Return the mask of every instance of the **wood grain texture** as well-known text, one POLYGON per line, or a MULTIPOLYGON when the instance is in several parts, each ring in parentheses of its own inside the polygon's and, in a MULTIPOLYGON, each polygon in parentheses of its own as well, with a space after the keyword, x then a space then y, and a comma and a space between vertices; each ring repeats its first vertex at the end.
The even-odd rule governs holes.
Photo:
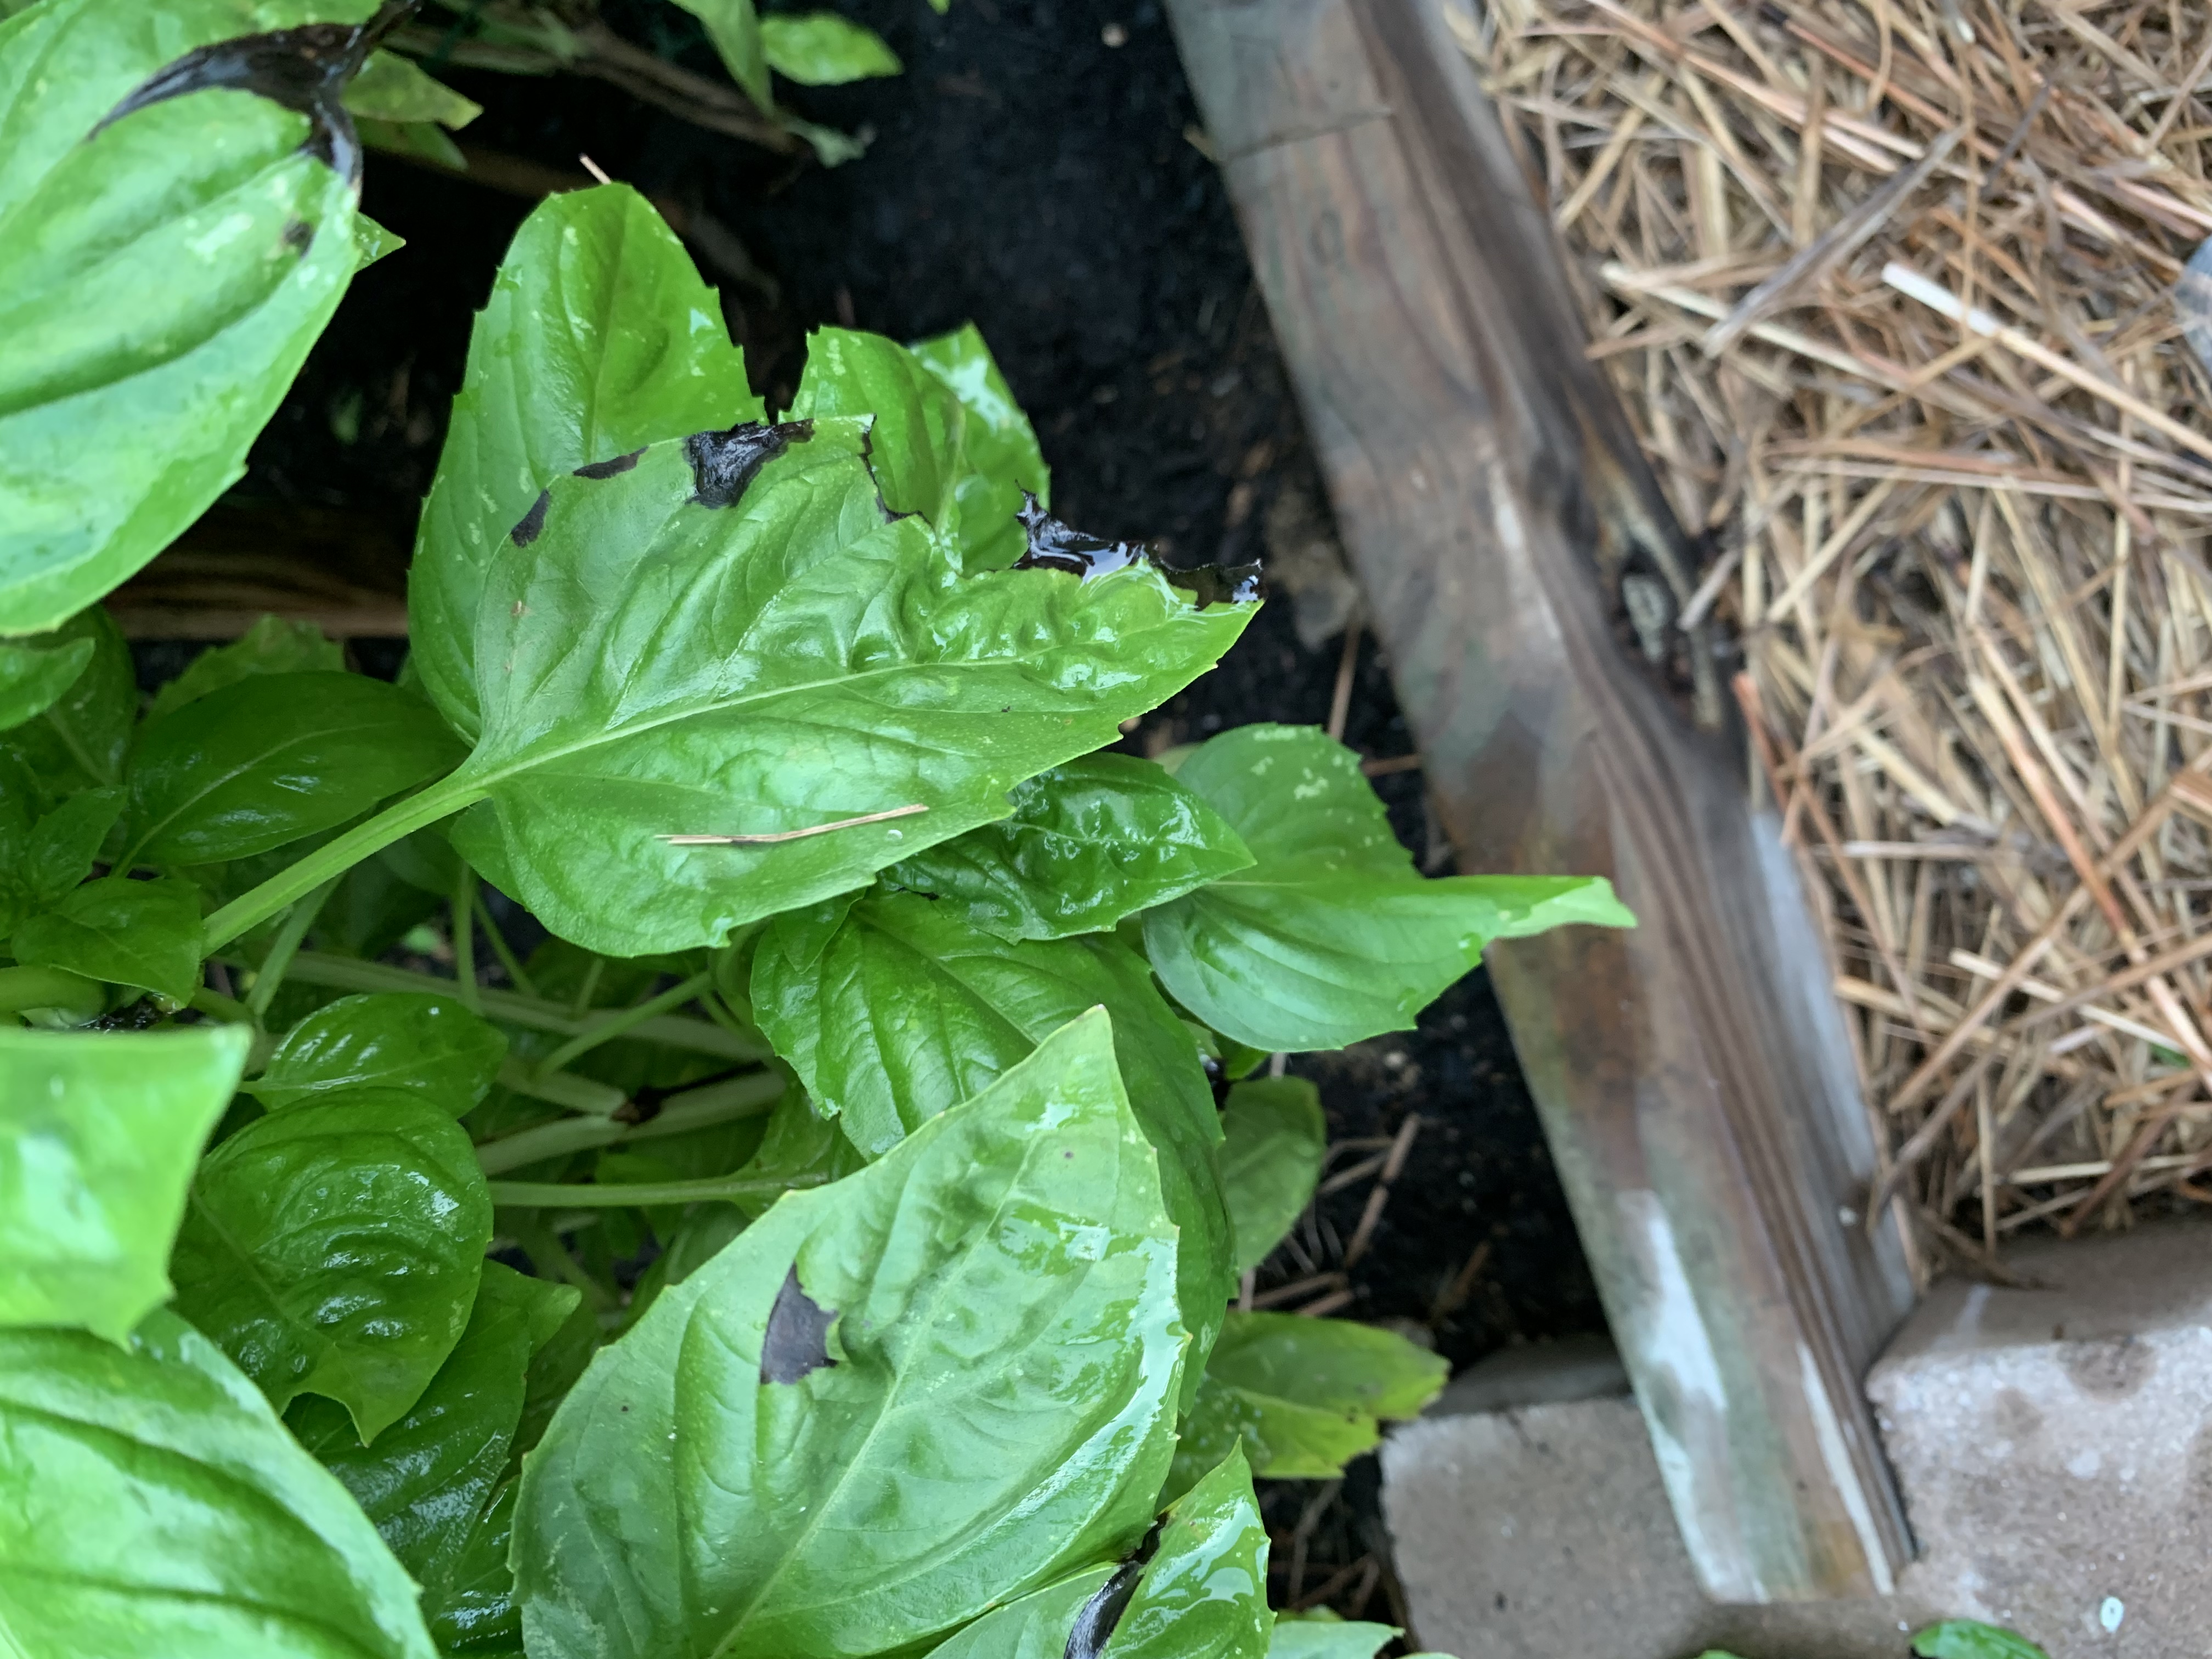
POLYGON ((1826 965, 1771 816, 1754 809, 1705 641, 1670 629, 1658 651, 1632 623, 1626 586, 1642 575, 1677 610, 1694 586, 1696 561, 1583 349, 1549 227, 1433 0, 1170 0, 1170 10, 1407 717, 1464 868, 1610 873, 1642 925, 1629 934, 1578 928, 1498 949, 1491 967, 1695 1563, 1717 1599, 1759 1601, 1886 1591, 1911 1548, 1859 1382, 1911 1302, 1911 1284, 1893 1237, 1859 1225, 1876 1157, 1826 965))

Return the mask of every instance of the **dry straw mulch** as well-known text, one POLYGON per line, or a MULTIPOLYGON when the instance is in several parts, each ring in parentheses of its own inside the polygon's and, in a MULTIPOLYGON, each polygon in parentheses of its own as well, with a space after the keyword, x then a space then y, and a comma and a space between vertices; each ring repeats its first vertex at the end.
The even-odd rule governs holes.
POLYGON ((1746 655, 1736 692, 1825 915, 1871 1102, 1886 1130, 1889 1188, 1916 1206, 1940 1252, 1993 1262, 2015 1229, 2113 1226, 2149 1209, 2212 1202, 2212 381, 2185 339, 2174 298, 2191 251, 2212 232, 2212 14, 2169 0, 2127 4, 1899 0, 1497 0, 1463 37, 1552 204, 1594 343, 1686 527, 1709 538, 1708 576, 1689 603, 1731 622, 1746 655))

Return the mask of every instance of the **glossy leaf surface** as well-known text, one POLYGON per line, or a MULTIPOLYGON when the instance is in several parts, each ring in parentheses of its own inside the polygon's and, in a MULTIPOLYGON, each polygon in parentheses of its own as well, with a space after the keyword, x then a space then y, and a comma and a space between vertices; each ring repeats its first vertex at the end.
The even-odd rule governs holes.
POLYGON ((179 1310, 222 1346, 282 1410, 301 1392, 325 1395, 347 1407, 362 1438, 371 1440, 413 1407, 462 1334, 474 1302, 483 1255, 491 1238, 491 1204, 468 1137, 446 1112, 415 1096, 378 1088, 327 1097, 258 1119, 218 1146, 202 1163, 172 1265, 179 1310))
POLYGON ((954 902, 971 925, 1006 939, 1052 939, 1109 929, 1134 912, 1167 901, 1252 863, 1242 841, 1212 809, 1152 762, 1120 755, 1096 754, 1073 760, 1018 785, 1011 793, 1013 813, 891 867, 888 882, 954 902))
POLYGON ((1089 1569, 994 1609, 930 1650, 930 1659, 1068 1659, 1070 1634, 1076 1620, 1114 1573, 1113 1567, 1102 1565, 1089 1569))
POLYGON ((472 1314, 462 1337, 414 1407, 367 1447, 362 1445, 346 1413, 334 1402, 309 1395, 295 1401, 285 1417, 298 1439, 350 1491, 402 1565, 423 1588, 422 1609, 434 1637, 444 1646, 483 1640, 495 1631, 520 1640, 519 1616, 498 1583, 482 1583, 477 1535, 507 1474, 524 1403, 526 1369, 534 1352, 574 1310, 580 1299, 576 1289, 529 1279, 496 1262, 486 1261, 472 1314))
POLYGON ((49 629, 142 567, 241 474, 246 449, 275 408, 356 269, 354 182, 309 148, 310 118, 248 91, 210 88, 153 101, 109 123, 104 119, 141 84, 195 46, 311 20, 356 22, 374 10, 373 0, 271 0, 250 7, 228 0, 48 0, 0 27, 0 148, 10 159, 0 187, 0 634, 49 629))
POLYGON ((47 1330, 0 1331, 0 1626, 15 1654, 88 1659, 225 1659, 282 1655, 287 1659, 436 1659, 408 1577, 343 1488, 295 1443, 263 1398, 211 1343, 173 1314, 153 1313, 121 1350, 86 1334, 47 1330))
POLYGON ((140 882, 112 875, 70 890, 52 909, 23 923, 15 931, 10 947, 21 963, 62 968, 96 981, 143 989, 179 1005, 189 1000, 201 980, 199 891, 188 882, 173 879, 140 882))
POLYGON ((1486 942, 1575 921, 1623 926, 1633 923, 1602 878, 1458 877, 1426 880, 1417 875, 1352 752, 1316 728, 1255 724, 1221 734, 1187 756, 1176 779, 1207 799, 1243 837, 1256 864, 1146 914, 1146 946, 1163 983, 1176 1000, 1216 1030, 1263 1051, 1332 1048, 1413 1024, 1422 1007, 1477 963, 1486 942))
POLYGON ((0 733, 0 750, 12 752, 35 775, 44 793, 54 801, 88 787, 112 786, 119 781, 138 706, 138 692, 129 647, 104 609, 94 607, 74 616, 56 630, 26 642, 37 649, 67 649, 81 641, 89 641, 93 650, 85 667, 58 699, 31 720, 0 733))
POLYGON ((1403 1632, 1396 1626, 1310 1614, 1304 1617, 1278 1615, 1267 1650, 1267 1659, 1373 1659, 1383 1645, 1403 1632))
POLYGON ((1260 1516, 1250 1471, 1240 1449, 1233 1449, 1169 1510, 1153 1554, 1102 1652, 1102 1659, 1263 1659, 1273 1620, 1267 1598, 1267 1534, 1260 1516))
POLYGON ((427 702, 392 685, 362 675, 320 672, 251 676, 201 697, 146 727, 130 765, 129 861, 158 866, 220 862, 265 852, 351 819, 377 803, 452 769, 466 751, 427 702))
POLYGON ((964 411, 959 471, 954 490, 955 526, 967 569, 1006 568, 1022 555, 1027 540, 1017 517, 1025 491, 1049 503, 1049 475, 1030 422, 1018 404, 977 328, 972 325, 917 343, 910 348, 915 358, 950 387, 964 411))
POLYGON ((287 1031, 248 1090, 272 1111, 351 1087, 369 1086, 413 1092, 452 1116, 460 1116, 483 1100, 507 1052, 507 1037, 497 1028, 452 998, 422 994, 383 993, 348 996, 325 1005, 287 1031))
POLYGON ((412 660, 427 691, 465 737, 480 730, 474 637, 487 572, 543 489, 578 466, 616 459, 650 442, 757 418, 761 407, 749 387, 741 354, 728 340, 717 295, 702 282, 684 248, 649 204, 627 186, 611 185, 552 196, 533 210, 518 232, 472 332, 465 377, 421 522, 409 586, 412 660))
POLYGON ((526 1468, 514 1548, 526 1633, 534 1659, 877 1654, 915 1644, 1136 1541, 1167 1461, 1183 1333, 1174 1316, 1174 1231, 1162 1209, 1152 1158, 1115 1073, 1106 1015, 1076 1021, 982 1094, 931 1121, 878 1162, 830 1188, 787 1196, 720 1255, 659 1297, 635 1329, 596 1359, 526 1468))
POLYGON ((311 624, 266 615, 256 621, 239 640, 203 651, 179 674, 156 690, 145 713, 149 723, 157 721, 186 704, 255 675, 343 672, 344 649, 311 624))
POLYGON ((1198 1390, 1197 1405, 1184 1426, 1171 1487, 1190 1480, 1240 1443, 1255 1474, 1268 1478, 1327 1478, 1340 1474, 1346 1462, 1379 1443, 1379 1419, 1411 1419, 1441 1389, 1449 1369, 1443 1358, 1390 1332, 1347 1321, 1266 1312, 1232 1312, 1227 1316, 1198 1390))
POLYGON ((964 410, 950 388, 908 349, 880 335, 824 326, 808 336, 806 365, 789 415, 795 420, 831 416, 869 417, 867 458, 884 507, 896 513, 917 513, 941 525, 958 477, 964 410))
POLYGON ((760 18, 761 52, 770 70, 802 86, 827 86, 901 74, 902 66, 898 58, 875 32, 830 11, 773 13, 760 18))
POLYGON ((1229 1238, 1212 1161, 1220 1131, 1194 1038, 1158 994, 1142 958, 1108 935, 1010 945, 968 927, 942 905, 908 894, 878 891, 843 908, 835 903, 775 918, 757 948, 753 986, 756 1016, 821 1109, 833 1113, 862 1151, 879 1155, 949 1105, 981 1090, 1027 1054, 1036 1043, 1087 1008, 1103 1006, 1112 1014, 1117 1060, 1139 1123, 1160 1153, 1160 1178, 1169 1213, 1181 1230, 1179 1270, 1184 1317, 1205 1352, 1229 1291, 1229 1238))
POLYGON ((210 1025, 160 1034, 76 1034, 0 1028, 0 1326, 81 1326, 117 1343, 170 1294, 166 1268, 194 1163, 206 1138, 228 1106, 250 1046, 244 1028, 210 1025))
POLYGON ((0 643, 0 730, 15 727, 40 714, 56 702, 80 676, 93 655, 92 641, 82 639, 50 646, 0 643))
POLYGON ((1304 1079, 1286 1077, 1251 1079, 1231 1088, 1221 1119, 1224 1140, 1218 1155, 1222 1187, 1232 1236, 1234 1269, 1239 1273, 1257 1267, 1272 1252, 1312 1199, 1326 1150, 1327 1125, 1316 1087, 1304 1079))
POLYGON ((27 778, 8 779, 5 759, 0 759, 0 929, 10 934, 27 919, 56 905, 88 876, 106 837, 124 808, 124 791, 117 786, 81 791, 33 820, 31 811, 39 792, 27 778))
POLYGON ((597 951, 629 956, 716 945, 744 922, 854 888, 899 857, 1004 815, 1012 785, 1115 737, 1120 719, 1158 702, 1207 667, 1244 626, 1249 605, 1196 607, 1147 565, 1085 581, 1048 569, 960 575, 920 518, 884 519, 857 420, 827 420, 653 447, 620 477, 557 479, 536 535, 507 547, 489 571, 472 649, 485 699, 483 736, 471 761, 441 790, 489 797, 457 821, 454 840, 472 862, 562 937, 597 951), (783 835, 911 805, 914 815, 761 845, 670 845, 667 834, 783 835))

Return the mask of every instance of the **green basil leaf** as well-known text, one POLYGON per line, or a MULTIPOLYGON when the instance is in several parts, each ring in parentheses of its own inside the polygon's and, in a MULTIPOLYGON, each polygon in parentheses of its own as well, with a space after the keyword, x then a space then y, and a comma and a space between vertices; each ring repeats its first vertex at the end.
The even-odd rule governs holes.
POLYGON ((9 797, 0 803, 0 934, 11 934, 25 920, 56 904, 88 875, 125 804, 125 793, 118 786, 89 789, 71 796, 33 823, 29 819, 30 787, 15 787, 0 778, 0 790, 9 797))
POLYGON ((675 3, 700 20, 732 78, 763 113, 774 111, 761 23, 753 0, 675 0, 675 3))
POLYGON ((951 332, 917 343, 910 348, 915 356, 951 389, 963 408, 960 474, 954 490, 957 532, 967 569, 1005 568, 1021 556, 1026 546, 1026 533, 1016 519, 1026 492, 1049 504, 1049 475, 1030 422, 1018 404, 977 329, 971 324, 951 332))
POLYGON ((453 998, 411 992, 348 995, 325 1005, 295 1024, 277 1043, 263 1073, 246 1087, 272 1111, 339 1091, 365 1085, 413 1092, 452 1116, 459 1117, 484 1099, 507 1052, 507 1038, 499 1029, 453 998))
POLYGON ((1449 1370, 1443 1358, 1389 1331, 1347 1321, 1267 1312, 1231 1312, 1207 1363, 1194 1409, 1182 1428, 1170 1490, 1194 1479, 1231 1448, 1241 1444, 1256 1474, 1267 1478, 1330 1478, 1340 1474, 1346 1463, 1380 1443, 1379 1419, 1412 1419, 1440 1391, 1449 1370))
POLYGON ((1143 959, 1107 935, 1009 945, 968 927, 943 907, 909 894, 876 892, 857 901, 840 920, 825 907, 775 918, 757 950, 753 991, 757 1018, 823 1110, 835 1113, 856 1146, 879 1156, 955 1102, 983 1089, 1083 1010, 1103 1005, 1113 1017, 1117 1060, 1139 1123, 1160 1155, 1159 1176, 1169 1214, 1180 1228, 1179 1273, 1183 1318, 1203 1355, 1217 1328, 1230 1285, 1228 1229, 1212 1158, 1221 1133, 1194 1040, 1156 992, 1143 959))
POLYGON ((1242 1449, 1234 1449, 1168 1510, 1155 1551, 1102 1652, 1102 1659, 1264 1659, 1273 1621, 1267 1598, 1268 1540, 1242 1449))
POLYGON ((1915 1634, 1911 1650, 1922 1659, 2045 1659, 2045 1650, 2014 1632, 1973 1620, 1951 1620, 1931 1626, 1915 1634))
POLYGON ((409 1579, 344 1489, 295 1443, 263 1399, 213 1344, 171 1313, 151 1314, 121 1351, 90 1335, 52 1330, 0 1331, 0 1623, 15 1653, 44 1655, 162 1654, 165 1659, 222 1659, 277 1654, 366 1659, 437 1659, 409 1579))
POLYGON ((22 963, 62 968, 100 981, 144 989, 179 1006, 188 1001, 202 982, 200 892, 191 883, 177 879, 139 881, 113 875, 81 886, 67 893, 52 909, 18 926, 10 945, 15 956, 22 963))
POLYGON ((525 1468, 514 1549, 528 1646, 535 1659, 714 1652, 731 1659, 801 1653, 864 1655, 916 1644, 1137 1540, 1167 1462, 1184 1334, 1175 1316, 1175 1230, 1163 1210, 1152 1158, 1115 1073, 1108 1017, 1097 1011, 1066 1026, 981 1095, 934 1118, 877 1163, 829 1188, 790 1194, 709 1263, 660 1296, 637 1327, 596 1360, 525 1468))
POLYGON ((488 572, 472 641, 484 730, 471 759, 441 789, 460 799, 485 795, 452 830, 462 854, 562 938, 617 957, 718 945, 743 923, 857 887, 898 858, 1004 815, 1012 785, 1115 738, 1120 720, 1160 702, 1211 665, 1244 627, 1250 605, 1195 605, 1147 562, 1085 580, 1046 568, 963 575, 919 517, 884 519, 858 420, 828 419, 652 447, 621 477, 556 479, 520 545, 511 538, 488 572), (670 833, 804 835, 750 845, 670 845, 670 833), (919 814, 816 833, 825 826, 910 806, 919 814))
POLYGON ((1018 784, 1010 793, 1013 813, 891 866, 884 878, 896 885, 955 902, 971 925, 1004 938, 1043 939, 1110 929, 1130 914, 1167 901, 1253 863, 1242 842, 1214 811, 1152 762, 1109 753, 1080 757, 1018 784))
MULTIPOLYGON (((12 751, 35 774, 50 799, 59 799, 82 789, 118 783, 138 707, 139 696, 129 647, 104 608, 94 607, 77 614, 54 631, 25 642, 40 648, 67 650, 89 641, 93 648, 86 666, 64 692, 35 719, 0 734, 0 749, 12 751)), ((0 562, 0 586, 5 586, 4 562, 0 562)))
POLYGON ((1000 1607, 929 1650, 929 1659, 1067 1659, 1069 1638, 1076 1620, 1112 1577, 1116 1569, 1101 1565, 1000 1607))
POLYGON ((1233 1267, 1240 1273, 1258 1267, 1274 1249, 1314 1196, 1326 1147, 1326 1123, 1316 1090, 1309 1080, 1287 1076, 1246 1081, 1230 1089, 1221 1121, 1224 1140, 1218 1158, 1234 1249, 1233 1267))
POLYGON ((170 1033, 65 1034, 0 1027, 0 1258, 9 1265, 0 1279, 0 1326, 82 1326, 116 1343, 171 1293, 166 1267, 199 1150, 229 1103, 251 1043, 242 1027, 206 1025, 170 1033))
POLYGON ((453 768, 466 752, 428 703, 384 682, 342 672, 255 675, 198 699, 145 728, 130 768, 129 862, 160 865, 218 862, 263 853, 347 822, 373 805, 453 768))
POLYGON ((312 624, 264 614, 237 641, 202 652, 174 678, 157 690, 145 713, 149 723, 158 721, 186 704, 255 675, 344 671, 344 649, 312 624))
POLYGON ((472 332, 465 379, 422 518, 409 582, 412 664, 428 693, 463 734, 473 738, 481 730, 474 638, 487 573, 541 491, 576 467, 613 461, 650 442, 758 418, 762 407, 750 391, 740 351, 728 341, 717 294, 702 282, 680 243, 645 199, 623 185, 556 194, 533 210, 518 232, 472 332))
POLYGON ((1267 1050, 1333 1048, 1414 1024, 1422 1007, 1475 965, 1487 939, 1571 921, 1631 925, 1603 878, 1419 878, 1350 750, 1316 728, 1256 724, 1222 734, 1192 751, 1176 769, 1176 780, 1207 799, 1245 840, 1256 864, 1146 914, 1146 948, 1168 993, 1211 1027, 1238 1042, 1267 1050))
POLYGON ((322 1394, 347 1407, 362 1441, 370 1441, 412 1407, 458 1340, 468 1320, 491 1229, 491 1201, 467 1136, 447 1113, 416 1097, 380 1089, 343 1093, 287 1109, 252 1122, 209 1153, 196 1180, 172 1266, 179 1310, 217 1340, 283 1410, 300 1393, 322 1394))
POLYGON ((1267 1650, 1267 1659, 1374 1659, 1383 1645, 1402 1633, 1399 1627, 1373 1623, 1346 1620, 1334 1615, 1321 1616, 1327 1609, 1316 1609, 1301 1615, 1280 1613, 1277 1617, 1267 1650))
POLYGON ((919 513, 933 524, 941 523, 957 478, 964 415, 963 406, 943 381, 904 348, 879 335, 823 326, 809 336, 805 369, 789 414, 793 421, 832 416, 872 416, 866 453, 885 508, 896 513, 919 513))
POLYGON ((247 9, 223 0, 52 0, 12 19, 0 36, 0 124, 9 160, 0 189, 0 634, 48 629, 143 567, 240 475, 247 447, 274 410, 360 263, 354 238, 356 183, 314 151, 310 118, 266 97, 216 84, 155 99, 111 120, 127 97, 191 50, 250 32, 322 20, 362 21, 373 0, 277 0, 247 9))
POLYGON ((432 77, 411 60, 389 51, 372 52, 358 75, 348 84, 343 95, 344 104, 355 115, 392 123, 434 123, 449 129, 463 128, 482 113, 482 106, 432 77))
MULTIPOLYGON (((594 1307, 580 1301, 566 1319, 549 1331, 536 1321, 547 1304, 540 1303, 533 1311, 533 1352, 526 1371, 524 1404, 514 1439, 508 1475, 516 1473, 521 1457, 537 1447, 562 1401, 565 1399, 601 1346, 602 1332, 594 1307)), ((717 1205, 701 1207, 726 1210, 730 1206, 717 1205)))
POLYGON ((49 647, 0 643, 0 730, 17 726, 45 712, 76 681, 91 660, 94 646, 90 639, 79 639, 49 647))
POLYGON ((472 1313, 462 1337, 414 1407, 367 1447, 362 1444, 346 1413, 331 1401, 302 1395, 286 1412, 286 1420, 301 1443, 351 1492, 401 1565, 422 1588, 423 1614, 441 1647, 483 1639, 495 1627, 520 1640, 520 1624, 507 1579, 505 1590, 475 1558, 491 1504, 505 1483, 524 1403, 526 1370, 547 1323, 557 1328, 580 1301, 577 1290, 530 1279, 495 1261, 486 1261, 472 1313))
POLYGON ((805 87, 841 85, 864 79, 899 75, 903 68, 898 58, 876 32, 831 12, 773 13, 760 19, 762 53, 770 70, 805 87))

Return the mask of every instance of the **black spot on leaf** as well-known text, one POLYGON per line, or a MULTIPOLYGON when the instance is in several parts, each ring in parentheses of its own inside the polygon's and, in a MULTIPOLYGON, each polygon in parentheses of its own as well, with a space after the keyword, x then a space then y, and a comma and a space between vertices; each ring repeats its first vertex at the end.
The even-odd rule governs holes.
POLYGON ((155 72, 123 100, 93 130, 92 137, 129 114, 167 100, 212 88, 249 91, 308 118, 311 131, 302 149, 357 186, 361 175, 362 149, 352 119, 342 103, 343 90, 386 33, 415 10, 419 0, 387 0, 374 18, 359 26, 319 22, 216 42, 188 52, 155 72))
POLYGON ((816 1370, 836 1365, 826 1348, 826 1335, 837 1311, 818 1306, 801 1288, 794 1265, 788 1272, 774 1304, 764 1330, 759 1370, 760 1383, 794 1383, 816 1370))
POLYGON ((550 490, 542 490, 521 520, 518 521, 510 532, 510 540, 518 547, 530 545, 542 532, 545 523, 550 501, 550 490))
POLYGON ((288 223, 283 234, 283 240, 285 246, 299 257, 304 258, 312 247, 315 234, 313 226, 303 219, 295 218, 288 223))
POLYGON ((1261 599, 1261 567, 1256 563, 1232 566, 1211 565, 1177 570, 1165 566, 1149 544, 1112 541, 1073 529, 1048 514, 1029 492, 1024 491, 1024 506, 1017 515, 1027 535, 1027 548, 1012 569, 1048 569, 1088 580, 1143 562, 1151 563, 1170 584, 1190 592, 1200 607, 1215 603, 1249 603, 1261 599))
POLYGON ((1096 1659, 1108 1644, 1137 1588, 1145 1567, 1158 1547, 1161 1523, 1157 1521, 1135 1553, 1121 1564, 1080 1608, 1072 1626, 1065 1648, 1064 1659, 1096 1659))
POLYGON ((634 469, 645 452, 645 447, 641 446, 629 453, 607 459, 586 464, 574 469, 574 476, 590 480, 602 480, 625 473, 634 469))
POLYGON ((810 419, 772 424, 744 422, 722 432, 702 432, 685 440, 685 453, 694 471, 695 493, 691 499, 696 504, 716 508, 734 507, 761 469, 795 442, 803 442, 812 436, 813 423, 810 419))

